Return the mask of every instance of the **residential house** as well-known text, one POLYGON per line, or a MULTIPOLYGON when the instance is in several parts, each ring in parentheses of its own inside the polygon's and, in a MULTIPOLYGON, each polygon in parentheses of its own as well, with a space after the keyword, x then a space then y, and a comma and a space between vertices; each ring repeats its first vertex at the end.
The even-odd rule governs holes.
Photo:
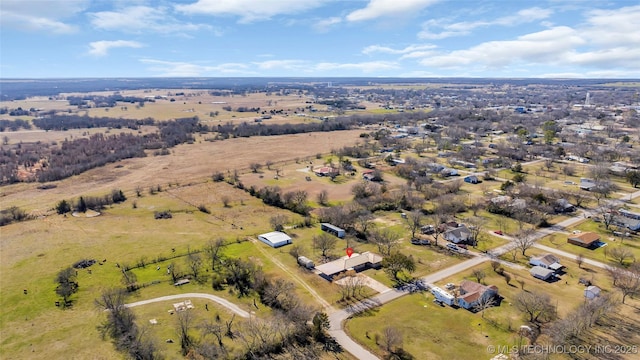
POLYGON ((567 199, 562 198, 556 200, 554 206, 554 210, 558 213, 567 213, 575 211, 575 206, 570 203, 567 199))
POLYGON ((568 237, 567 242, 571 244, 577 245, 582 247, 589 248, 593 247, 600 241, 600 237, 597 233, 589 232, 583 232, 585 233, 574 234, 568 237))
POLYGON ((586 178, 582 178, 580 179, 580 183, 579 185, 580 189, 588 191, 592 190, 597 185, 595 181, 591 179, 586 178))
POLYGON ((487 286, 473 281, 464 280, 460 283, 459 290, 459 296, 457 300, 459 306, 466 309, 471 309, 481 302, 489 298, 492 298, 498 295, 498 288, 494 285, 487 286))
POLYGON ((362 271, 371 268, 379 268, 383 259, 380 255, 367 251, 360 254, 353 254, 350 256, 344 256, 336 260, 316 266, 315 268, 323 278, 330 280, 336 275, 348 270, 362 271))
POLYGON ((561 270, 564 266, 560 264, 559 260, 556 256, 546 253, 548 254, 544 254, 537 256, 532 256, 529 260, 529 264, 533 266, 538 266, 555 271, 561 270))
POLYGON ((444 239, 451 242, 456 244, 465 242, 471 239, 472 234, 470 230, 463 224, 458 224, 457 227, 448 227, 448 229, 444 231, 443 236, 444 239))
POLYGON ((545 281, 549 279, 554 275, 555 271, 550 269, 545 268, 541 266, 534 266, 534 267, 530 269, 530 274, 534 277, 545 281))

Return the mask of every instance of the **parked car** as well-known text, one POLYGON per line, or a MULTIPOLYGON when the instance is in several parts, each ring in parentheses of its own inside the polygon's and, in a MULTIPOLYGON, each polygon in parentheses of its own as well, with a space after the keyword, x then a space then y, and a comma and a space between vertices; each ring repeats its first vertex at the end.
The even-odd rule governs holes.
POLYGON ((450 250, 455 251, 459 251, 458 245, 457 247, 455 244, 447 244, 446 247, 450 250))
POLYGON ((501 230, 497 230, 493 232, 498 235, 503 235, 503 232, 501 230))
POLYGON ((468 250, 466 249, 468 249, 466 244, 458 244, 457 246, 462 249, 468 250))

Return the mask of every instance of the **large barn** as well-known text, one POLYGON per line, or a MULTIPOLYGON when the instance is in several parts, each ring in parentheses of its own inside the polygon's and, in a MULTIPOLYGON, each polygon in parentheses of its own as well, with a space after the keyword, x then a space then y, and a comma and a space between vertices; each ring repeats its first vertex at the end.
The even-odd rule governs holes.
POLYGON ((271 247, 276 248, 292 243, 291 237, 282 232, 274 231, 268 233, 262 234, 258 236, 258 239, 271 247))

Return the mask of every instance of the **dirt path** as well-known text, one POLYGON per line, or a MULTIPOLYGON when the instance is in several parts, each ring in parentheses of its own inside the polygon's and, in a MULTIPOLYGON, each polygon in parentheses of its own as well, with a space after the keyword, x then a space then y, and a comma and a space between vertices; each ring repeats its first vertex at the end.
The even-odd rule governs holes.
POLYGON ((277 259, 270 255, 261 245, 256 238, 251 238, 252 242, 257 245, 256 248, 276 265, 307 290, 322 306, 326 312, 333 312, 337 310, 323 298, 309 285, 300 277, 292 271, 285 265, 277 259))

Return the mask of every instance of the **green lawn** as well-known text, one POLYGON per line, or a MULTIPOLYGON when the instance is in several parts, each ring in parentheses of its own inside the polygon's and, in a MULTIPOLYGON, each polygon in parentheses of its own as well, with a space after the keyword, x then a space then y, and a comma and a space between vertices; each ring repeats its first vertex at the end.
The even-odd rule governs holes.
MULTIPOLYGON (((376 345, 376 333, 381 339, 385 327, 392 326, 400 329, 404 336, 404 349, 410 353, 417 359, 467 359, 490 358, 491 354, 485 353, 487 345, 516 345, 519 338, 516 332, 519 326, 526 323, 522 315, 512 303, 513 299, 522 289, 518 281, 522 281, 524 290, 534 292, 543 292, 550 295, 562 317, 579 305, 583 300, 584 286, 577 281, 581 278, 587 278, 607 292, 612 291, 609 278, 604 270, 586 265, 580 268, 568 259, 561 258, 561 262, 567 267, 562 279, 553 283, 549 283, 532 278, 527 269, 522 270, 506 267, 505 271, 511 275, 511 285, 506 285, 505 278, 493 271, 490 265, 486 263, 475 267, 484 271, 486 276, 482 283, 496 285, 503 299, 500 305, 486 310, 482 313, 473 313, 462 308, 442 307, 432 303, 433 297, 430 293, 416 294, 406 296, 348 320, 346 326, 347 332, 359 342, 381 356, 384 352, 380 345, 376 345)), ((472 274, 473 268, 436 283, 440 287, 450 282, 457 284, 464 279, 476 281, 472 274)), ((536 249, 529 249, 527 256, 543 253, 536 249)), ((522 263, 526 265, 526 260, 522 257, 522 263)))

